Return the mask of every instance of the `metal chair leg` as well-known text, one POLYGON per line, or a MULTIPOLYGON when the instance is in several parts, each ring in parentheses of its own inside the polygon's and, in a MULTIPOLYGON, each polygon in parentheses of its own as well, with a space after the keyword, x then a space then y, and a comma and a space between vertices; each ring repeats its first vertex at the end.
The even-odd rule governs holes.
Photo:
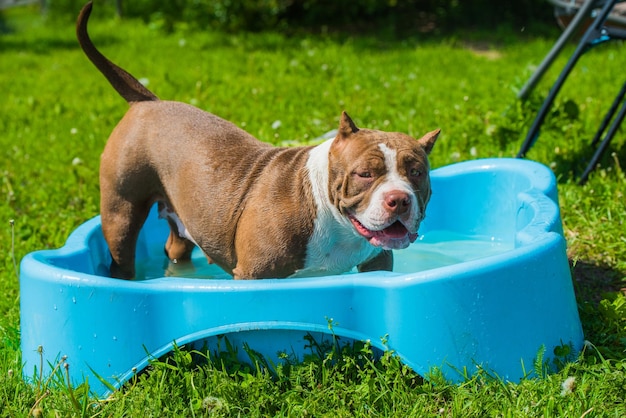
MULTIPOLYGON (((581 177, 578 184, 582 185, 587 182, 589 175, 595 168, 602 156, 605 152, 623 120, 626 116, 626 100, 622 105, 622 106, 617 116, 611 125, 605 137, 596 150, 593 156, 581 177)), ((626 87, 625 83, 624 87, 626 87)))
POLYGON ((607 31, 603 26, 617 0, 612 0, 606 2, 591 26, 587 30, 580 41, 576 49, 565 66, 544 102, 529 131, 517 155, 517 158, 523 158, 531 147, 533 146, 539 134, 540 128, 557 94, 565 81, 567 77, 582 54, 592 47, 610 39, 607 31))
POLYGON ((600 139, 616 112, 619 105, 623 100, 626 95, 626 83, 625 83, 612 104, 609 110, 605 116, 600 126, 591 142, 591 146, 596 147, 600 139))
POLYGON ((565 29, 552 48, 545 57, 536 70, 520 91, 517 97, 522 100, 527 99, 531 92, 554 61, 563 48, 578 31, 584 21, 591 15, 591 11, 596 0, 587 0, 580 8, 570 23, 565 29))

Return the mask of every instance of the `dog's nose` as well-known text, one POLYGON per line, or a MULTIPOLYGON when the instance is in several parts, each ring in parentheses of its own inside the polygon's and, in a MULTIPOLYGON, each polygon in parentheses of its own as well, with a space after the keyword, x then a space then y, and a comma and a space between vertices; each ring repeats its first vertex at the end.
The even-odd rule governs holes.
POLYGON ((411 201, 409 196, 406 192, 398 191, 392 191, 384 194, 384 206, 387 211, 400 215, 404 214, 409 210, 411 205, 411 201))

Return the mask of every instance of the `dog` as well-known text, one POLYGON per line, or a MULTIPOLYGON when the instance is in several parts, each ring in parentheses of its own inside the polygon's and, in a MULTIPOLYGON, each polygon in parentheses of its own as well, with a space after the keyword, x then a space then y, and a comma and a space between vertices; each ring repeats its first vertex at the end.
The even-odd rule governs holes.
POLYGON ((110 61, 96 49, 87 32, 87 23, 92 10, 91 1, 83 7, 77 20, 77 38, 85 54, 131 107, 111 133, 101 156, 100 174, 102 230, 111 254, 110 275, 115 278, 132 279, 135 275, 135 251, 138 235, 151 207, 157 202, 160 216, 167 219, 171 231, 164 246, 166 255, 174 263, 189 260, 194 247, 198 246, 210 260, 237 279, 281 278, 339 274, 357 267, 359 271, 391 270, 393 266, 392 250, 405 248, 415 241, 431 194, 428 157, 439 134, 437 129, 417 140, 405 134, 358 128, 346 112, 342 113, 336 137, 316 146, 276 147, 258 140, 232 123, 185 103, 161 100, 127 72, 110 61))

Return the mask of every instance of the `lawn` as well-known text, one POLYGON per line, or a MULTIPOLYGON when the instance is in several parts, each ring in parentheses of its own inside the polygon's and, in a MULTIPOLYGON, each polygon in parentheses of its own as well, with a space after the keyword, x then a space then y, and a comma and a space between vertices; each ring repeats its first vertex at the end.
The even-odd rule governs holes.
MULTIPOLYGON (((191 354, 183 349, 159 362, 104 402, 89 397, 84 387, 68 387, 62 380, 28 385, 20 377, 18 260, 31 251, 59 247, 77 226, 99 213, 98 157, 112 128, 128 107, 83 55, 75 41, 73 23, 45 21, 28 7, 4 12, 6 31, 0 34, 0 243, 0 416, 477 416, 626 417, 626 174, 626 134, 620 129, 605 159, 584 187, 575 182, 591 152, 588 143, 624 80, 621 71, 626 65, 624 46, 618 42, 599 46, 585 55, 564 86, 529 157, 550 166, 557 175, 561 209, 581 318, 588 343, 577 360, 563 365, 558 372, 519 382, 505 382, 479 374, 457 386, 435 377, 424 381, 389 353, 374 360, 367 345, 288 366, 273 374, 225 359, 199 364, 191 361, 191 354)), ((108 57, 141 79, 161 98, 188 102, 234 122, 262 140, 280 145, 305 144, 337 126, 341 110, 347 110, 359 126, 404 132, 417 136, 439 127, 443 131, 430 159, 433 168, 478 157, 514 157, 549 87, 575 46, 569 46, 526 103, 519 102, 515 95, 557 37, 558 31, 540 34, 518 28, 499 28, 489 33, 467 33, 388 40, 365 35, 288 36, 276 33, 236 34, 190 31, 183 24, 167 35, 155 24, 121 21, 95 10, 89 27, 93 40, 108 57)))

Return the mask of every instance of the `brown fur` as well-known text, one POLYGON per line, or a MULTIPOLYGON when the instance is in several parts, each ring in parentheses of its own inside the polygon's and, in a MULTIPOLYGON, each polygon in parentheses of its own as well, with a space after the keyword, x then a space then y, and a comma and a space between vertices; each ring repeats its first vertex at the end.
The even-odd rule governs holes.
MULTIPOLYGON (((160 100, 127 72, 110 61, 95 48, 87 33, 87 22, 93 6, 89 3, 82 9, 77 22, 77 37, 86 55, 105 76, 120 95, 130 104, 130 108, 111 134, 101 157, 100 175, 102 228, 112 256, 111 276, 132 279, 135 274, 135 248, 139 232, 153 204, 158 201, 160 209, 174 212, 208 258, 238 279, 250 279, 288 276, 304 267, 309 241, 313 233, 317 214, 311 184, 305 167, 312 147, 280 148, 261 142, 232 123, 187 104, 160 100)), ((356 163, 361 164, 363 152, 376 153, 368 145, 379 136, 396 148, 409 147, 397 155, 406 164, 405 155, 412 155, 422 162, 437 137, 436 133, 417 141, 405 135, 358 129, 344 111, 341 120, 339 133, 330 153, 330 194, 334 205, 342 212, 363 204, 367 199, 368 184, 352 182, 356 163)), ((171 231, 164 248, 168 256, 173 261, 189 260, 194 243, 182 237, 175 222, 168 218, 171 231)), ((373 258, 361 260, 360 271, 392 268, 391 251, 378 251, 373 258)), ((426 199, 431 191, 417 184, 415 191, 426 199)))
MULTIPOLYGON (((299 167, 307 156, 307 148, 277 148, 258 141, 244 131, 229 123, 189 105, 176 102, 149 101, 135 103, 114 130, 102 155, 100 172, 102 225, 115 263, 111 273, 121 277, 134 277, 134 250, 138 232, 155 200, 162 202, 176 212, 204 252, 217 264, 238 278, 283 277, 302 267, 307 242, 315 215, 314 210, 278 202, 300 202, 310 200, 310 186, 302 171, 293 169, 295 176, 282 176, 277 180, 265 174, 280 165, 282 170, 289 170, 290 166, 299 167), (293 221, 283 224, 259 221, 266 217, 286 216, 293 221), (254 254, 271 254, 282 261, 254 261, 254 254), (240 231, 256 230, 263 239, 252 240, 240 231), (160 124, 164 120, 176 120, 176 124, 160 124), (276 207, 282 208, 283 214, 273 213, 276 207), (175 146, 169 138, 178 138, 175 146), (221 155, 220 161, 210 156, 221 155), (180 136, 180 130, 187 132, 185 136, 180 136), (219 150, 227 146, 227 153, 219 150), (239 225, 234 231, 232 225, 239 225)), ((166 249, 170 259, 186 259, 193 246, 173 228, 166 249)))

